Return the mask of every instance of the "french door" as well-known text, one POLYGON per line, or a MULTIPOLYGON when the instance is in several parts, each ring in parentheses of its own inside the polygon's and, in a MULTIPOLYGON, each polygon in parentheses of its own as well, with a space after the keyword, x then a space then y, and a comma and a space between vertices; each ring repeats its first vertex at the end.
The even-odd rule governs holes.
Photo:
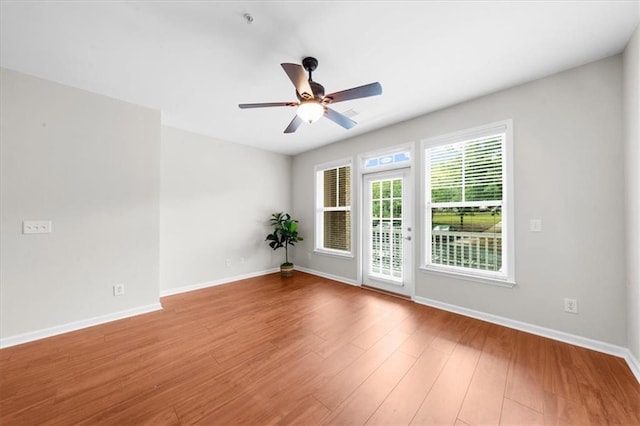
POLYGON ((410 186, 411 168, 393 170, 363 175, 363 274, 363 284, 383 290, 407 296, 413 296, 412 262, 413 258, 412 246, 412 211, 410 186))

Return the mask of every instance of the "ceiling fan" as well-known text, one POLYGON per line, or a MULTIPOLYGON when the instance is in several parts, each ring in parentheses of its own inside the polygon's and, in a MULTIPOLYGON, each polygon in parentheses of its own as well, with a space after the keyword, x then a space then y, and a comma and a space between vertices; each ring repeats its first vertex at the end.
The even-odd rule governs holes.
POLYGON ((282 67, 296 88, 296 95, 299 102, 283 102, 239 104, 240 109, 271 107, 280 107, 285 106, 298 108, 296 114, 283 133, 294 133, 304 120, 311 124, 324 116, 348 130, 358 124, 346 116, 332 109, 328 105, 339 102, 378 95, 382 93, 382 86, 377 82, 325 95, 324 86, 312 80, 312 72, 318 67, 318 60, 312 57, 305 57, 302 62, 302 66, 291 63, 281 63, 282 67), (308 80, 305 74, 305 69, 308 73, 308 80))

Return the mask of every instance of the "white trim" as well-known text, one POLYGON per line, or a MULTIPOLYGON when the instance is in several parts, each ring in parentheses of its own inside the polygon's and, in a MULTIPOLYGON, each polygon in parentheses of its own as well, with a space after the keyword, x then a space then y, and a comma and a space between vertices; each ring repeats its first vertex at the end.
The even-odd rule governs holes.
POLYGON ((474 139, 492 136, 497 133, 507 132, 510 127, 512 127, 512 119, 507 119, 474 127, 446 134, 426 138, 422 139, 423 149, 430 147, 447 144, 454 143, 461 140, 470 139, 474 139))
POLYGON ((502 287, 508 288, 512 288, 516 286, 516 282, 504 278, 500 276, 493 277, 489 275, 473 274, 467 274, 457 269, 463 269, 458 267, 455 271, 453 268, 447 269, 446 267, 426 266, 421 266, 420 270, 422 273, 435 275, 448 278, 457 279, 502 287))
MULTIPOLYGON (((426 194, 430 193, 430 185, 427 176, 428 171, 426 151, 431 148, 452 143, 463 142, 467 139, 475 139, 492 136, 500 133, 504 133, 503 148, 503 186, 504 190, 502 204, 504 206, 502 218, 503 225, 502 229, 503 239, 507 244, 507 248, 503 253, 503 264, 504 272, 500 272, 498 279, 487 278, 481 272, 477 273, 478 279, 473 281, 495 285, 514 286, 516 281, 515 266, 515 211, 514 192, 515 179, 513 162, 514 136, 512 119, 506 119, 501 121, 443 135, 422 139, 420 143, 420 162, 422 166, 422 177, 419 197, 420 207, 419 211, 421 224, 425 226, 422 233, 422 243, 419 248, 420 252, 420 269, 424 272, 434 272, 442 275, 456 277, 461 274, 451 273, 427 262, 431 248, 431 227, 427 220, 428 198, 426 194)), ((467 275, 472 276, 476 275, 477 270, 469 268, 467 275)))
POLYGON ((256 277, 278 272, 280 268, 274 268, 266 270, 224 278, 208 282, 196 284, 175 288, 160 291, 160 297, 164 297, 183 293, 202 289, 220 285, 242 280, 256 277))
MULTIPOLYGON (((419 296, 414 295, 412 300, 416 303, 428 306, 506 327, 562 342, 597 351, 603 353, 619 357, 624 359, 638 382, 640 383, 640 364, 628 348, 607 343, 584 337, 523 322, 454 305, 419 296)), ((356 286, 362 286, 355 280, 349 279, 302 267, 296 265, 294 269, 304 272, 339 282, 356 286)))
POLYGON ((622 358, 626 361, 633 374, 640 384, 640 365, 628 348, 623 347, 568 333, 515 320, 462 307, 418 296, 416 296, 412 299, 417 303, 480 320, 518 330, 543 337, 593 350, 622 358))
MULTIPOLYGON (((411 197, 415 197, 415 191, 418 186, 415 183, 416 176, 420 176, 421 170, 419 162, 416 159, 416 144, 413 140, 397 145, 383 148, 358 154, 355 164, 355 175, 356 194, 352 194, 352 200, 358 200, 352 213, 352 224, 357 217, 356 236, 358 256, 356 256, 357 270, 357 285, 364 285, 364 242, 363 221, 364 189, 363 178, 368 174, 392 170, 409 169, 411 174, 411 197), (387 167, 381 167, 374 170, 364 168, 364 164, 367 158, 406 151, 407 149, 410 153, 410 161, 406 163, 397 164, 387 167)), ((419 240, 416 231, 418 223, 415 214, 415 198, 412 198, 412 204, 413 238, 412 242, 413 258, 415 260, 416 247, 419 245, 414 242, 419 240)), ((410 279, 412 283, 411 297, 415 292, 415 276, 414 269, 412 266, 410 279)))
POLYGON ((314 208, 314 251, 329 255, 344 256, 349 256, 353 257, 354 249, 354 218, 351 209, 354 199, 354 182, 353 175, 354 165, 352 157, 330 162, 314 166, 314 197, 315 201, 314 208), (324 211, 347 211, 351 212, 351 230, 350 251, 345 251, 328 249, 324 247, 324 211), (342 167, 349 167, 350 171, 350 179, 349 186, 351 193, 351 204, 348 206, 344 206, 329 208, 324 207, 324 180, 319 178, 320 174, 327 170, 340 168, 342 167))
POLYGON ((352 223, 356 223, 354 235, 357 255, 355 256, 356 264, 356 281, 359 286, 364 283, 363 276, 363 240, 364 236, 362 219, 364 198, 363 191, 363 161, 362 154, 359 154, 354 164, 355 178, 354 180, 355 192, 352 196, 352 205, 355 204, 355 208, 352 214, 352 223))
POLYGON ((312 251, 316 254, 323 255, 331 257, 334 257, 348 259, 352 259, 355 257, 353 253, 354 252, 343 251, 339 250, 325 249, 316 248, 312 251))
POLYGON ((625 357, 624 357, 629 367, 639 383, 640 383, 640 363, 637 358, 635 358, 632 352, 628 349, 626 351, 627 353, 625 357))
POLYGON ((363 153, 358 155, 358 163, 360 174, 364 175, 365 174, 374 173, 402 168, 413 168, 415 153, 415 143, 411 141, 403 144, 397 145, 363 153), (409 150, 410 156, 409 161, 400 163, 392 163, 388 165, 377 166, 369 169, 365 168, 366 161, 372 158, 388 155, 395 155, 409 150))
POLYGON ((360 247, 362 272, 359 282, 382 290, 400 294, 411 298, 415 293, 414 268, 413 263, 415 258, 414 253, 415 248, 413 235, 415 230, 414 211, 413 203, 414 199, 413 170, 408 163, 405 167, 401 167, 368 173, 362 175, 362 195, 361 224, 362 236, 360 247), (373 274, 368 270, 369 256, 369 236, 371 220, 371 196, 370 184, 373 180, 402 178, 404 183, 402 198, 402 233, 409 232, 409 240, 403 237, 402 241, 403 255, 403 279, 394 279, 393 277, 373 274), (408 227, 412 231, 407 231, 408 227))
POLYGON ((355 286, 360 286, 360 283, 356 280, 344 278, 339 276, 330 274, 299 266, 295 264, 294 269, 303 272, 314 275, 324 278, 343 283, 355 286))
POLYGON ((344 158, 324 163, 315 165, 314 170, 316 173, 320 171, 324 171, 324 170, 342 167, 347 165, 351 165, 353 161, 353 157, 344 157, 344 158))
MULTIPOLYGON (((416 303, 459 314, 469 317, 503 326, 604 353, 623 358, 626 362, 635 378, 640 384, 640 363, 628 348, 610 344, 579 336, 518 321, 457 306, 418 296, 413 296, 412 300, 416 303)), ((152 304, 57 326, 49 328, 0 339, 0 349, 6 348, 102 324, 160 310, 163 306, 159 303, 152 304)), ((161 292, 161 297, 167 296, 238 281, 277 272, 278 268, 223 279, 205 283, 168 290, 161 292)), ((302 267, 295 265, 296 270, 353 286, 362 286, 358 281, 302 267)))
POLYGON ((147 305, 129 309, 113 313, 77 321, 48 328, 21 334, 0 339, 0 348, 5 348, 42 339, 86 328, 143 314, 160 310, 162 309, 162 305, 158 303, 147 305))
MULTIPOLYGON (((390 155, 400 153, 407 150, 411 151, 411 156, 410 163, 414 161, 413 155, 414 145, 414 141, 410 141, 404 143, 388 147, 385 147, 378 149, 358 154, 358 160, 361 166, 364 166, 365 161, 371 158, 386 155, 390 155)), ((396 164, 395 168, 399 168, 396 164)), ((364 170, 364 167, 361 168, 364 170)))

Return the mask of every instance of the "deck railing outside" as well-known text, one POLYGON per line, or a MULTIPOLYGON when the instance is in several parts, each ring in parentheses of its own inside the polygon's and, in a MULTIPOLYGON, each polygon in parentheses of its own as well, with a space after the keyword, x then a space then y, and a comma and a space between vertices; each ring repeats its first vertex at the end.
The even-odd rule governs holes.
MULTIPOLYGON (((493 271, 499 271, 502 266, 502 234, 492 232, 465 232, 432 230, 432 236, 431 247, 432 263, 438 265, 462 267, 493 271)), ((402 230, 398 228, 378 228, 373 231, 372 239, 371 268, 373 272, 386 274, 399 277, 401 272, 402 240, 402 230)))
POLYGON ((441 265, 463 267, 493 271, 499 271, 502 265, 502 235, 499 233, 443 231, 433 230, 431 245, 432 263, 441 265))

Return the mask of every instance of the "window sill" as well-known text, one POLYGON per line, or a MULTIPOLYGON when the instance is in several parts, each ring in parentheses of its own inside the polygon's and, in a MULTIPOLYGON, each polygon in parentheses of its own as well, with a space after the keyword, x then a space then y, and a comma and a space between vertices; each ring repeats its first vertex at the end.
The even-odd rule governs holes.
POLYGON ((319 254, 324 256, 341 258, 348 259, 354 259, 354 257, 353 253, 349 252, 345 252, 336 250, 322 249, 317 249, 317 248, 312 251, 316 254, 319 254))
POLYGON ((420 267, 421 272, 428 274, 474 282, 507 288, 512 288, 516 285, 515 281, 510 280, 506 278, 503 278, 466 274, 455 271, 446 270, 424 266, 420 267))

